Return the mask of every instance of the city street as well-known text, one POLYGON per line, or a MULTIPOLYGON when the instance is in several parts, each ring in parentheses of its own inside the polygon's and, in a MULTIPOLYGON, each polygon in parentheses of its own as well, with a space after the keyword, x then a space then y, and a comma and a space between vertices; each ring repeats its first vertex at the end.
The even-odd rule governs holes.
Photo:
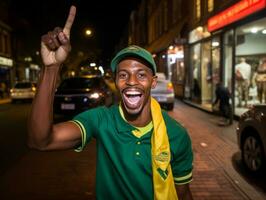
MULTIPOLYGON (((30 108, 30 104, 11 104, 7 103, 0 105, 0 133, 0 199, 5 200, 9 199, 16 200, 58 200, 95 199, 94 188, 94 183, 96 167, 96 144, 94 140, 91 143, 83 152, 77 153, 72 150, 52 152, 40 152, 26 148, 26 126, 27 118, 30 108)), ((191 190, 195 200, 246 200, 250 199, 259 200, 266 199, 266 186, 265 175, 255 178, 247 174, 241 163, 239 150, 238 149, 235 130, 237 124, 236 120, 233 125, 228 127, 224 127, 218 126, 219 117, 205 112, 188 105, 180 101, 176 101, 175 108, 169 114, 186 127, 192 139, 192 143, 194 152, 194 163, 193 180, 191 184, 191 190)), ((56 121, 65 120, 56 116, 56 121)))

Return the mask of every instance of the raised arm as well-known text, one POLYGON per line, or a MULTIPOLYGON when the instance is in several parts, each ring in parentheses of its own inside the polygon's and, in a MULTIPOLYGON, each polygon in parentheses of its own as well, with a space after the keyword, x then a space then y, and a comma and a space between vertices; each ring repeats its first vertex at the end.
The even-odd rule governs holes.
POLYGON ((71 27, 75 18, 76 10, 75 6, 71 6, 67 20, 63 29, 58 27, 42 36, 41 41, 41 55, 44 66, 42 70, 38 85, 37 93, 33 101, 28 123, 28 144, 31 148, 35 148, 41 150, 46 150, 63 149, 72 148, 80 142, 81 137, 79 128, 73 123, 69 122, 65 122, 57 124, 53 124, 53 105, 54 95, 56 87, 56 83, 59 72, 62 65, 66 59, 71 49, 70 40, 70 35, 71 27))

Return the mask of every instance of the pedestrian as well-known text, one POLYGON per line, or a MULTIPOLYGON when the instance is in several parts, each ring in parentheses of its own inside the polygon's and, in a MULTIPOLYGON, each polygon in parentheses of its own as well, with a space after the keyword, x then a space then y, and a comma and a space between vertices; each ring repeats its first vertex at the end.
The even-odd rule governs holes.
POLYGON ((160 200, 173 199, 193 199, 188 185, 192 178, 192 164, 193 156, 190 137, 185 129, 165 112, 161 110, 157 101, 150 96, 151 88, 156 87, 156 67, 152 55, 143 48, 136 46, 130 46, 120 51, 112 60, 111 67, 115 75, 115 83, 121 97, 121 103, 108 107, 99 107, 88 110, 76 116, 70 121, 53 124, 53 103, 56 81, 60 68, 66 59, 71 49, 70 40, 70 30, 75 17, 76 8, 72 5, 64 29, 57 28, 42 37, 41 44, 41 55, 44 66, 41 73, 37 93, 33 102, 28 125, 28 143, 30 147, 40 150, 74 149, 81 152, 92 137, 96 138, 97 146, 96 199, 113 199, 117 200, 124 199, 156 199, 160 200))
POLYGON ((224 87, 222 83, 221 84, 220 82, 216 84, 216 87, 215 92, 216 96, 215 100, 213 104, 215 106, 219 101, 219 110, 223 117, 223 122, 219 125, 231 125, 233 121, 232 114, 232 110, 230 102, 231 95, 228 89, 229 88, 224 87))

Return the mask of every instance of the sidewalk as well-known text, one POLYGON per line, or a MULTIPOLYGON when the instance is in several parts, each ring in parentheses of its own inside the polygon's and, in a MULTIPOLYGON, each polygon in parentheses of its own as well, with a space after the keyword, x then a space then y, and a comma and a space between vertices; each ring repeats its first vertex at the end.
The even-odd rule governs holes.
POLYGON ((0 104, 10 103, 11 101, 11 99, 9 98, 3 98, 5 99, 0 99, 0 104))
POLYGON ((256 189, 244 180, 238 172, 234 169, 232 161, 235 154, 239 152, 236 142, 236 134, 235 130, 237 123, 236 121, 232 126, 225 127, 217 126, 217 122, 219 117, 205 112, 190 106, 180 101, 176 101, 176 107, 174 111, 169 113, 171 115, 179 121, 185 127, 186 127, 191 137, 194 153, 194 161, 193 180, 191 184, 191 190, 195 200, 248 200, 246 199, 255 200, 261 200, 266 198, 263 194, 259 193, 256 189), (230 133, 233 139, 227 139, 224 135, 230 133))

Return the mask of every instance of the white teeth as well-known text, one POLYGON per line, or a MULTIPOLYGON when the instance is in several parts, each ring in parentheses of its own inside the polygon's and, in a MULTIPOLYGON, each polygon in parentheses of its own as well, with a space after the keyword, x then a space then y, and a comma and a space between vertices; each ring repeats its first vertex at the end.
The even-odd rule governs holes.
POLYGON ((128 91, 124 94, 129 95, 140 95, 142 93, 135 91, 128 91))

